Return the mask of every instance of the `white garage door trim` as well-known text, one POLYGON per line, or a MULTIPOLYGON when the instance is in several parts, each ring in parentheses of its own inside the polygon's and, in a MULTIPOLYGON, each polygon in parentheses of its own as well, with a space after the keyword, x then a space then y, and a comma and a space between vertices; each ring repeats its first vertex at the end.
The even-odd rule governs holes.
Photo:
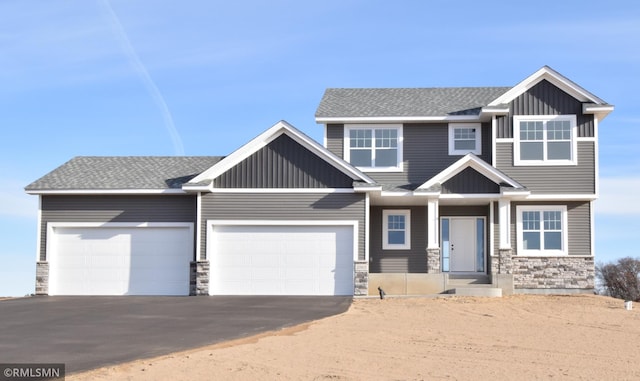
MULTIPOLYGON (((186 245, 183 252, 185 262, 185 283, 180 290, 158 293, 151 292, 143 294, 154 295, 189 295, 189 263, 193 261, 194 245, 193 239, 194 231, 194 223, 148 222, 133 223, 127 222, 120 223, 114 222, 105 223, 85 222, 51 222, 47 224, 47 231, 46 258, 49 263, 49 293, 54 296, 58 291, 56 281, 58 274, 56 266, 58 262, 58 238, 57 229, 75 229, 96 228, 129 229, 160 228, 173 228, 184 229, 189 238, 182 242, 186 245)), ((112 295, 105 292, 104 295, 112 295)))
MULTIPOLYGON (((325 221, 311 220, 215 220, 207 220, 206 225, 207 242, 206 249, 206 258, 210 264, 210 276, 214 276, 216 269, 214 268, 215 264, 215 253, 216 243, 214 237, 214 226, 239 226, 270 227, 285 226, 302 227, 306 226, 313 227, 331 227, 331 226, 351 228, 352 252, 352 261, 358 261, 358 221, 352 220, 327 220, 325 221)), ((210 279, 210 294, 216 294, 213 292, 214 283, 210 279)), ((353 278, 353 266, 350 275, 353 278)), ((349 292, 353 293, 353 289, 349 292)))

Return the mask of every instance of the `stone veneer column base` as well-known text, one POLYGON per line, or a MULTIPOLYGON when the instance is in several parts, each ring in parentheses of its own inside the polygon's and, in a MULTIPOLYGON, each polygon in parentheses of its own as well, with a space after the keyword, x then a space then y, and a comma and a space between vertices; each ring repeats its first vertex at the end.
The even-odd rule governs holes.
POLYGON ((36 263, 36 274, 35 295, 48 295, 49 275, 49 263, 45 261, 40 261, 36 263))
POLYGON ((427 256, 427 273, 433 274, 437 274, 441 273, 441 257, 440 248, 426 248, 427 256))
POLYGON ((208 261, 192 261, 190 264, 190 295, 209 295, 210 265, 208 261))
POLYGON ((368 261, 354 261, 354 296, 366 296, 368 293, 369 267, 368 261))

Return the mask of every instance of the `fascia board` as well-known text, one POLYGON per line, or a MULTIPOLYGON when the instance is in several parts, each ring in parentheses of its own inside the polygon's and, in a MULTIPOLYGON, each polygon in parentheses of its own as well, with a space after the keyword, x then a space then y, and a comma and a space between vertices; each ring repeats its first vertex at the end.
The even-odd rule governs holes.
POLYGON ((544 79, 545 79, 577 99, 583 102, 591 102, 601 104, 607 104, 603 100, 588 91, 549 67, 544 66, 495 100, 491 102, 488 106, 495 106, 508 103, 544 79))
POLYGON ((442 116, 400 116, 378 117, 316 117, 316 123, 320 124, 337 123, 353 124, 362 123, 394 123, 413 122, 436 121, 480 121, 480 115, 446 115, 442 116))

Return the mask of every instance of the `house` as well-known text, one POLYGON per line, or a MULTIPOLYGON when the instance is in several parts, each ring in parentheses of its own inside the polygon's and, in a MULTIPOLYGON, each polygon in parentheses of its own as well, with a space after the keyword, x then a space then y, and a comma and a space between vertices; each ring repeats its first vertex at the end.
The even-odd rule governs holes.
POLYGON ((500 294, 592 292, 594 285, 594 249, 593 204, 598 196, 598 125, 614 108, 607 103, 546 65, 513 87, 375 89, 327 89, 315 115, 325 132, 322 146, 283 120, 226 157, 76 157, 25 188, 28 193, 40 196, 36 293, 55 295, 155 295, 236 295, 245 294, 316 295, 372 295, 382 288, 388 294, 427 294, 486 287, 500 294))

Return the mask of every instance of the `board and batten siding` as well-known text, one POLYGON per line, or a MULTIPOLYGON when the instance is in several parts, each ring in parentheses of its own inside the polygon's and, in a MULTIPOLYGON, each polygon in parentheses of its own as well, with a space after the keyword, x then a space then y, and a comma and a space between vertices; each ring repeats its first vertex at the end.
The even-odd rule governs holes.
POLYGON ((169 196, 155 195, 133 196, 116 195, 112 196, 50 196, 41 196, 41 234, 40 261, 46 261, 47 223, 52 222, 111 222, 196 222, 196 199, 194 195, 181 196, 173 195, 169 196))
POLYGON ((513 138, 513 127, 512 123, 514 115, 576 115, 577 119, 578 137, 595 137, 595 127, 593 115, 589 115, 582 114, 582 103, 546 80, 543 80, 519 96, 509 103, 509 107, 510 111, 508 116, 501 116, 496 118, 497 138, 513 138))
POLYGON ((558 205, 562 206, 567 205, 567 210, 568 246, 569 250, 568 255, 572 255, 589 256, 594 254, 591 251, 591 202, 513 202, 511 206, 511 242, 514 254, 517 255, 518 240, 516 227, 517 221, 517 206, 522 205, 530 205, 551 206, 558 205))
POLYGON ((534 194, 595 194, 595 141, 577 141, 577 165, 571 166, 514 166, 513 161, 513 142, 496 143, 496 167, 510 177, 522 184, 534 194))
POLYGON ((483 175, 474 169, 469 167, 459 173, 442 184, 441 191, 444 194, 469 194, 476 193, 474 194, 489 193, 500 193, 500 186, 483 175))
POLYGON ((201 200, 201 233, 202 241, 200 259, 206 259, 206 232, 208 220, 292 220, 316 221, 343 220, 358 221, 358 258, 364 261, 365 223, 365 194, 352 193, 263 193, 257 192, 244 193, 211 193, 203 194, 201 200))
POLYGON ((354 180, 298 143, 288 136, 283 134, 218 177, 214 181, 214 188, 351 188, 354 180))
MULTIPOLYGON (((365 172, 378 183, 403 185, 407 184, 420 185, 433 177, 464 156, 462 155, 449 155, 448 146, 449 132, 447 123, 404 123, 403 128, 403 172, 365 172)), ((335 125, 329 124, 327 128, 327 148, 338 156, 343 157, 344 141, 344 125, 335 125)), ((482 123, 481 127, 482 133, 482 139, 481 143, 482 153, 479 157, 487 163, 491 163, 491 132, 490 123, 482 123)))

